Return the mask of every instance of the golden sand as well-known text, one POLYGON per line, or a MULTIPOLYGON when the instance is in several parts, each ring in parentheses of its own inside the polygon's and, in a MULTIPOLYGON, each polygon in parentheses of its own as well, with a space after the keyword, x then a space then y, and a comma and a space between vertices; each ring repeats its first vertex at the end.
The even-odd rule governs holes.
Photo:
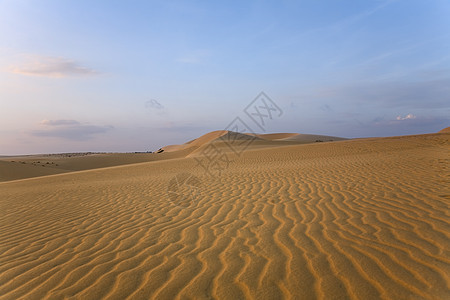
MULTIPOLYGON (((298 145, 283 144, 251 147, 240 156, 232 156, 232 162, 221 176, 208 177, 196 162, 199 149, 212 140, 222 146, 216 139, 219 135, 191 142, 197 149, 186 147, 172 153, 152 154, 156 161, 82 171, 73 167, 65 173, 0 183, 0 299, 9 299, 279 299, 450 299, 449 152, 450 132, 437 134, 356 140, 298 145), (200 183, 198 196, 181 205, 167 195, 168 183, 177 175, 186 171, 197 177, 200 183)), ((273 136, 269 136, 264 143, 269 143, 273 136)))

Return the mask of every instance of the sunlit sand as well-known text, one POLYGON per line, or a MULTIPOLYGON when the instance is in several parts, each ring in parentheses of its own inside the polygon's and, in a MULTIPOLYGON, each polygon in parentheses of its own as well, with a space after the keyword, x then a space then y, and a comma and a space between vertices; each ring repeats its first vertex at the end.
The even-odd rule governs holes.
POLYGON ((379 299, 450 299, 450 243, 448 174, 450 133, 448 129, 435 134, 349 140, 332 137, 291 134, 239 135, 235 142, 240 154, 233 154, 227 131, 215 131, 185 144, 162 147, 162 153, 64 155, 4 158, 0 160, 0 299, 149 299, 379 299), (196 195, 179 202, 168 193, 169 183, 179 174, 187 173, 198 180, 196 195), (220 175, 209 175, 197 163, 211 145, 228 155, 230 162, 220 175), (240 143, 247 138, 252 143, 240 143))

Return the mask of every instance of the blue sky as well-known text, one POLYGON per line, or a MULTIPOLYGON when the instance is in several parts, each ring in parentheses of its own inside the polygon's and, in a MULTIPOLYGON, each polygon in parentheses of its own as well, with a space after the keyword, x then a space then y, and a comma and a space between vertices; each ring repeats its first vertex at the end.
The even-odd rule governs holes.
POLYGON ((139 151, 154 150, 164 145, 184 142, 207 132, 225 128, 263 90, 283 111, 283 115, 269 123, 266 132, 291 132, 324 134, 348 137, 384 136, 434 132, 450 125, 450 2, 446 0, 428 1, 407 0, 387 1, 78 1, 58 0, 50 1, 0 0, 0 155, 86 151, 139 151))

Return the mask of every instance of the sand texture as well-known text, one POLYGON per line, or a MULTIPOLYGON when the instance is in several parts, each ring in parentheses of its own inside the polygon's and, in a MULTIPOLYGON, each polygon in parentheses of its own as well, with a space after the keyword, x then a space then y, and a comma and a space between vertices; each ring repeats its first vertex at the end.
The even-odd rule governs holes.
POLYGON ((0 182, 36 177, 55 174, 94 169, 122 165, 172 158, 173 154, 166 153, 159 155, 154 155, 151 153, 104 153, 100 154, 94 153, 74 153, 72 154, 31 155, 27 156, 9 157, 0 158, 0 182))
POLYGON ((82 171, 95 163, 95 157, 84 167, 68 166, 60 171, 56 169, 41 177, 0 182, 0 299, 450 299, 449 144, 450 133, 303 144, 294 144, 297 135, 261 136, 239 156, 233 155, 227 169, 219 176, 207 176, 196 160, 209 142, 225 149, 224 141, 217 139, 229 133, 217 132, 179 148, 145 158, 152 161, 82 171), (168 186, 173 178, 184 173, 195 175, 198 191, 195 197, 181 200, 168 195, 168 186))

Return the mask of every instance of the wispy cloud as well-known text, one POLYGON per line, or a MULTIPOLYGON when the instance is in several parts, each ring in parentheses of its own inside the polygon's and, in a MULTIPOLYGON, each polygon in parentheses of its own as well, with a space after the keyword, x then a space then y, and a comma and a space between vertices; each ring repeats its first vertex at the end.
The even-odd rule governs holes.
MULTIPOLYGON (((424 40, 419 41, 421 42, 410 42, 406 43, 403 47, 397 47, 388 51, 376 54, 375 56, 370 57, 356 65, 360 66, 375 65, 380 63, 380 61, 394 57, 397 57, 416 51, 421 48, 425 47, 429 47, 434 43, 438 41, 443 41, 448 40, 449 36, 448 33, 444 35, 437 36, 424 40)), ((447 57, 441 58, 436 62, 427 62, 425 65, 421 66, 422 69, 427 68, 439 66, 439 62, 441 63, 448 59, 448 55, 447 57)))
POLYGON ((145 107, 148 108, 160 110, 165 108, 164 107, 161 103, 154 99, 150 99, 145 102, 145 107))
POLYGON ((319 109, 326 112, 331 112, 333 111, 332 107, 327 104, 324 104, 320 106, 319 109))
POLYGON ((167 111, 165 107, 158 101, 154 99, 150 99, 145 102, 145 108, 153 112, 156 112, 157 115, 162 116, 167 114, 167 111))
POLYGON ((114 128, 110 125, 104 126, 86 124, 83 124, 75 120, 42 120, 39 124, 46 127, 46 129, 33 130, 29 133, 33 136, 40 137, 51 137, 64 139, 71 140, 83 140, 90 139, 93 135, 105 133, 114 128))
POLYGON ((448 127, 450 120, 450 118, 443 116, 417 116, 409 114, 399 118, 393 117, 381 116, 373 119, 361 121, 357 119, 353 119, 353 124, 346 122, 340 125, 346 128, 347 135, 352 137, 371 136, 394 136, 412 134, 420 134, 437 132, 443 128, 448 127))
POLYGON ((366 83, 357 83, 329 88, 325 88, 315 93, 314 97, 330 100, 339 101, 348 105, 357 105, 370 104, 374 106, 392 108, 424 109, 439 108, 450 108, 450 78, 441 78, 443 79, 414 81, 401 80, 395 81, 382 81, 366 83))
POLYGON ((398 0, 386 0, 388 1, 383 1, 378 5, 372 8, 353 15, 341 20, 331 26, 333 27, 341 29, 343 27, 352 25, 374 14, 383 9, 389 5, 397 1, 398 0))
POLYGON ((408 128, 417 130, 418 129, 434 128, 435 129, 428 131, 431 132, 438 130, 442 127, 449 122, 449 118, 440 116, 417 116, 413 114, 408 114, 404 116, 398 116, 394 118, 378 117, 371 121, 364 123, 367 126, 372 126, 380 128, 408 128))
POLYGON ((18 74, 30 76, 39 76, 57 78, 76 76, 90 76, 98 74, 96 70, 83 66, 76 62, 67 58, 59 57, 40 56, 34 55, 29 55, 24 57, 24 63, 9 67, 9 71, 15 74, 18 74))
POLYGON ((412 114, 408 114, 404 117, 400 116, 395 117, 397 118, 395 119, 401 121, 411 119, 416 119, 416 116, 412 114))
POLYGON ((311 36, 318 36, 323 35, 328 32, 334 34, 339 31, 342 31, 348 28, 356 25, 363 20, 375 14, 386 7, 399 0, 387 0, 385 1, 381 1, 378 5, 374 7, 357 13, 343 18, 334 22, 327 24, 326 25, 308 29, 304 31, 300 31, 297 35, 291 37, 285 41, 280 41, 276 43, 271 47, 274 49, 284 48, 298 43, 306 37, 311 36))
POLYGON ((77 121, 75 120, 51 120, 43 119, 39 124, 43 125, 52 126, 69 125, 77 125, 81 124, 77 121))

